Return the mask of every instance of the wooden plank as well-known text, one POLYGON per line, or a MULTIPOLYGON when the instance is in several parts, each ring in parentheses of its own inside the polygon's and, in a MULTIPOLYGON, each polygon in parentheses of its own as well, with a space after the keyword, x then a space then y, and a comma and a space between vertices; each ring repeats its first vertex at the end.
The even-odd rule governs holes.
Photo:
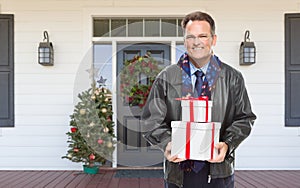
MULTIPOLYGON (((164 180, 161 178, 148 178, 149 184, 149 188, 163 188, 164 186, 164 180)), ((141 188, 143 188, 142 185, 141 188)))
POLYGON ((273 187, 286 187, 286 184, 273 177, 272 178, 272 174, 271 171, 256 171, 254 174, 254 176, 262 178, 263 181, 267 183, 269 183, 267 184, 273 187))
POLYGON ((0 182, 4 182, 5 179, 8 179, 6 178, 12 175, 10 174, 14 174, 17 172, 15 171, 0 171, 0 182))
POLYGON ((20 184, 21 186, 19 187, 26 188, 32 188, 40 181, 41 177, 45 175, 46 173, 47 175, 47 171, 36 171, 34 172, 39 172, 31 175, 27 175, 27 179, 20 184))
POLYGON ((300 184, 300 171, 297 171, 288 170, 284 171, 275 171, 274 174, 276 174, 277 177, 282 177, 282 181, 287 182, 288 182, 287 185, 295 185, 295 187, 298 187, 300 184))
POLYGON ((13 187, 20 187, 24 188, 29 187, 34 187, 30 184, 35 180, 38 179, 42 174, 42 172, 40 171, 24 171, 23 173, 19 173, 21 174, 21 178, 19 178, 10 185, 13 187))
POLYGON ((39 171, 21 171, 21 173, 19 172, 15 172, 17 173, 12 174, 4 180, 5 181, 1 183, 2 187, 15 187, 17 184, 19 187, 23 187, 23 185, 26 185, 26 181, 30 180, 31 178, 37 174, 39 174, 39 171))
MULTIPOLYGON (((80 187, 119 188, 133 188, 164 188, 164 182, 163 178, 114 178, 115 170, 101 170, 97 175, 91 175, 85 174, 80 171, 0 171, 0 187, 28 188, 41 187, 49 188, 52 187, 80 187)), ((300 183, 300 171, 296 170, 237 170, 235 173, 235 187, 240 188, 272 187, 285 187, 289 188, 299 187, 300 183)))
POLYGON ((235 177, 235 187, 242 188, 253 188, 251 187, 255 188, 254 187, 252 184, 248 183, 247 178, 246 179, 242 176, 236 171, 234 177, 235 175, 234 179, 235 177))
POLYGON ((150 178, 139 178, 139 187, 144 188, 151 188, 150 182, 150 178))
POLYGON ((71 172, 73 173, 68 174, 68 176, 65 176, 60 182, 56 184, 56 187, 65 187, 76 178, 76 172, 71 172))
MULTIPOLYGON (((114 176, 116 172, 114 172, 110 181, 107 187, 108 188, 118 188, 119 187, 120 179, 121 178, 115 178, 114 176)), ((98 188, 102 188, 101 184, 99 187, 98 185, 98 188)))
POLYGON ((103 172, 101 172, 93 176, 89 183, 84 187, 89 188, 93 188, 98 186, 98 184, 100 184, 102 182, 103 178, 104 175, 108 173, 105 171, 103 172))
POLYGON ((253 175, 252 171, 240 171, 236 173, 239 173, 248 184, 250 184, 249 187, 251 184, 251 187, 264 187, 263 183, 259 182, 257 182, 256 178, 253 178, 252 174, 253 175))
POLYGON ((1 171, 2 175, 3 174, 1 178, 0 179, 1 184, 0 184, 1 186, 0 187, 9 186, 10 186, 11 182, 13 182, 19 178, 21 178, 21 174, 15 171, 11 171, 5 172, 6 171, 1 171))
POLYGON ((48 172, 44 172, 42 176, 35 181, 33 182, 31 182, 32 187, 43 187, 50 183, 58 177, 64 172, 61 171, 46 171, 48 172))
POLYGON ((82 172, 80 174, 76 175, 74 179, 73 180, 69 182, 69 184, 64 187, 69 188, 80 187, 78 188, 84 187, 90 182, 93 176, 94 176, 96 175, 86 174, 82 172), (78 182, 79 178, 81 178, 80 182, 79 180, 78 182))
POLYGON ((68 177, 70 176, 74 176, 74 173, 76 172, 72 171, 62 171, 62 175, 61 173, 60 176, 55 179, 51 182, 47 184, 44 188, 59 187, 56 185, 63 181, 68 177))
POLYGON ((100 173, 104 173, 104 175, 102 177, 101 181, 98 181, 97 187, 108 187, 109 184, 112 183, 112 180, 115 173, 115 170, 111 170, 103 171, 100 169, 100 173))
POLYGON ((86 178, 86 174, 82 173, 84 172, 80 172, 72 175, 75 177, 71 182, 70 181, 68 185, 65 186, 67 187, 75 187, 82 181, 86 178))
MULTIPOLYGON (((296 187, 300 185, 300 181, 296 182, 299 178, 299 174, 297 178, 296 177, 292 177, 289 173, 288 171, 274 171, 276 170, 269 172, 268 175, 269 176, 273 179, 274 179, 282 184, 284 183, 284 186, 282 187, 296 187), (284 182, 289 182, 289 185, 288 185, 284 182)), ((258 173, 261 173, 261 171, 258 171, 258 173)))
POLYGON ((119 184, 119 188, 134 188, 132 187, 136 188, 139 188, 139 179, 137 178, 120 178, 119 184))

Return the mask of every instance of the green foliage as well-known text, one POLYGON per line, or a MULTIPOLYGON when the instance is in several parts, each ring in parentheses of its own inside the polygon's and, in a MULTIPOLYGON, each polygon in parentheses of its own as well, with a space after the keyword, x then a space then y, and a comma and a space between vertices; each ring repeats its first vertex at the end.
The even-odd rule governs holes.
POLYGON ((80 100, 76 106, 73 113, 70 117, 70 131, 65 134, 68 136, 68 146, 69 148, 66 155, 62 157, 70 160, 73 162, 82 162, 86 165, 92 166, 96 163, 104 164, 108 160, 112 161, 112 154, 115 148, 114 146, 116 142, 114 132, 114 123, 112 120, 113 111, 112 110, 112 104, 111 99, 112 95, 110 91, 104 87, 96 88, 93 84, 92 87, 78 95, 78 97, 80 100))

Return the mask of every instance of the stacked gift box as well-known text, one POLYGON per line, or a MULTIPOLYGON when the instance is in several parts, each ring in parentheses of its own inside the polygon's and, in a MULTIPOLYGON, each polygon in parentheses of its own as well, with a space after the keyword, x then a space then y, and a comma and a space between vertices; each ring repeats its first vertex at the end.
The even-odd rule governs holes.
POLYGON ((194 160, 206 160, 213 159, 217 154, 217 149, 213 146, 219 142, 219 131, 221 126, 221 122, 211 122, 212 106, 212 101, 209 101, 207 97, 192 98, 191 97, 187 98, 180 98, 181 102, 182 112, 182 121, 171 121, 172 133, 172 141, 171 156, 178 155, 178 158, 182 158, 194 160))

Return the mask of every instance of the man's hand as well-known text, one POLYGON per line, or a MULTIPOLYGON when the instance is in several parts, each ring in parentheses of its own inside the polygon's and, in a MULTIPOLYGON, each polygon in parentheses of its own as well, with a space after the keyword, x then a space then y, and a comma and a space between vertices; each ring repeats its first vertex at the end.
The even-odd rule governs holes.
POLYGON ((171 156, 171 143, 170 141, 166 147, 164 154, 164 155, 168 161, 177 163, 180 162, 184 161, 186 159, 178 158, 177 155, 173 156, 171 156))
POLYGON ((228 145, 224 142, 219 142, 219 143, 215 145, 215 148, 219 149, 218 150, 218 154, 214 159, 210 160, 208 160, 208 162, 215 163, 219 163, 224 161, 228 148, 228 145))

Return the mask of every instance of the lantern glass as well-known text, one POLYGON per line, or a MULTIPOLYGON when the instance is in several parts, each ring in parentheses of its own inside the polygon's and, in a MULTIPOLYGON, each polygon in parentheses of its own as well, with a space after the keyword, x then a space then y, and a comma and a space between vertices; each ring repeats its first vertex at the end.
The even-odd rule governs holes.
POLYGON ((240 48, 240 65, 245 65, 254 64, 255 62, 255 56, 256 52, 254 43, 252 42, 242 42, 240 48))
POLYGON ((39 46, 38 53, 38 60, 41 65, 44 65, 49 66, 53 65, 53 48, 52 43, 46 42, 41 42, 39 46))

